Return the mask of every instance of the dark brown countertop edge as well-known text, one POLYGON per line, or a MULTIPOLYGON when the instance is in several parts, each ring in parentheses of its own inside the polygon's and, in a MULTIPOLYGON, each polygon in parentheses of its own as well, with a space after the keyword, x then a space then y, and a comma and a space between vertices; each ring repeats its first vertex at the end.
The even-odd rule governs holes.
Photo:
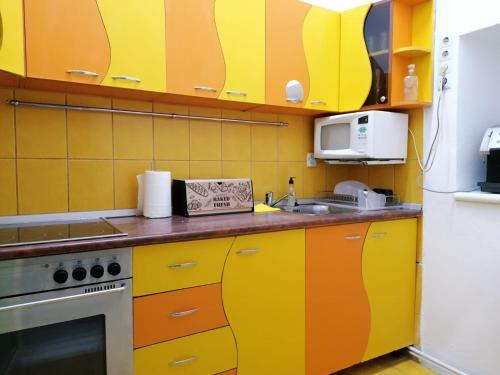
POLYGON ((185 218, 176 216, 166 219, 146 219, 142 217, 128 217, 109 219, 120 230, 127 232, 128 236, 87 240, 67 241, 63 242, 6 247, 0 248, 0 260, 14 259, 117 248, 163 243, 205 239, 295 229, 364 222, 382 221, 418 217, 422 215, 422 210, 385 210, 383 211, 370 211, 350 213, 343 213, 335 215, 315 216, 285 213, 287 212, 231 214, 226 215, 185 218))

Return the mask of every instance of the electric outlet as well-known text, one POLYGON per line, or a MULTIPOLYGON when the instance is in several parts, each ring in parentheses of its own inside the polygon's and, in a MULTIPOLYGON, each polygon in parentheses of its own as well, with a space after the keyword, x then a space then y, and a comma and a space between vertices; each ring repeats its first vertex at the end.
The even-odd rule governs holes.
POLYGON ((309 167, 315 167, 317 166, 317 162, 315 158, 313 153, 307 153, 306 160, 306 166, 309 167))
POLYGON ((443 36, 440 41, 441 42, 440 47, 443 47, 448 48, 451 44, 451 38, 448 36, 443 36))

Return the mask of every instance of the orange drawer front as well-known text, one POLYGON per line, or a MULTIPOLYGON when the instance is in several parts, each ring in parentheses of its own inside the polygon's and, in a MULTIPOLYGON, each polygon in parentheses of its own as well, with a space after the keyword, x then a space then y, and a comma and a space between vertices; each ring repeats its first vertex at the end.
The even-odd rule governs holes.
POLYGON ((223 308, 222 301, 221 283, 208 285, 147 296, 134 298, 134 347, 137 348, 220 327, 228 325, 223 308))

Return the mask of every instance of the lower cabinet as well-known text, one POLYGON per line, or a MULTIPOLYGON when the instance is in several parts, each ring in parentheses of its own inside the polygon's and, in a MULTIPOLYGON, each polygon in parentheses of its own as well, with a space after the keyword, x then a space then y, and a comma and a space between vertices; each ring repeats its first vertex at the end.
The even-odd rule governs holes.
POLYGON ((230 326, 234 333, 238 350, 238 362, 237 371, 238 375, 260 375, 273 374, 304 375, 305 327, 305 282, 304 278, 305 244, 305 230, 292 230, 288 231, 241 236, 237 237, 229 253, 224 270, 222 284, 223 303, 230 326))

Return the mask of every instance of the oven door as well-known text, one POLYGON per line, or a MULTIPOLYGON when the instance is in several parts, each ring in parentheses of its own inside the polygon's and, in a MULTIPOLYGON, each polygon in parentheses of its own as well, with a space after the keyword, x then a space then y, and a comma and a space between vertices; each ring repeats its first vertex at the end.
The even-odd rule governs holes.
POLYGON ((131 279, 111 282, 15 297, 0 299, 0 374, 17 375, 35 374, 40 375, 69 374, 74 375, 133 374, 132 351, 132 308, 131 279))

